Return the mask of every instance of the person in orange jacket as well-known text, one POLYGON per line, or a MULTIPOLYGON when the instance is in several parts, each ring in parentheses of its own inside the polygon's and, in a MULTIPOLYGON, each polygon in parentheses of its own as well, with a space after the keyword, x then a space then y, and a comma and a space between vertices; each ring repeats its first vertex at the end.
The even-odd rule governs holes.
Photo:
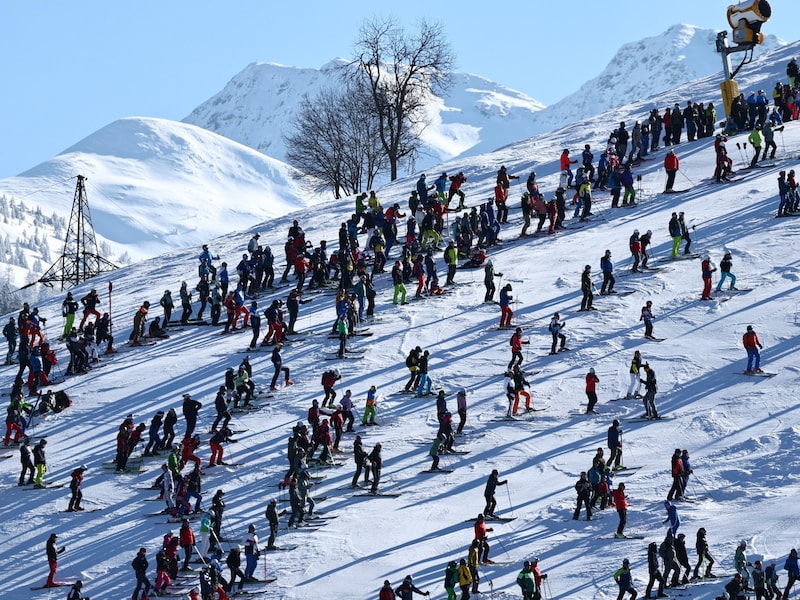
POLYGON ((570 165, 572 164, 576 164, 578 160, 570 160, 569 155, 569 149, 564 149, 560 157, 560 170, 567 173, 568 180, 567 181, 567 186, 570 187, 572 186, 573 178, 573 174, 570 165))
POLYGON ((484 564, 492 564, 492 561, 488 558, 490 547, 487 541, 487 532, 493 532, 493 528, 487 527, 484 516, 481 512, 477 517, 474 527, 474 539, 479 542, 481 549, 481 562, 484 564))
POLYGON ((755 373, 760 373, 764 372, 760 368, 760 354, 759 349, 763 348, 752 325, 748 325, 746 332, 743 336, 743 344, 747 352, 748 359, 747 366, 745 373, 749 375, 755 373))

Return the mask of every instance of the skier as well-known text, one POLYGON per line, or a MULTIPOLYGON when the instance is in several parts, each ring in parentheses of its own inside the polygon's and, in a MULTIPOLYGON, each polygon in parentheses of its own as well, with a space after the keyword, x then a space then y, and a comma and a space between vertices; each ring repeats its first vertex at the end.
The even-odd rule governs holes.
POLYGON ((701 300, 712 300, 711 294, 712 275, 717 269, 713 262, 711 261, 710 256, 706 255, 701 264, 701 272, 704 285, 701 300))
POLYGON ((377 443, 367 457, 367 459, 371 465, 372 483, 370 491, 371 494, 377 494, 382 468, 381 444, 377 443))
POLYGON ((640 273, 640 263, 643 251, 638 229, 633 231, 633 233, 629 239, 629 250, 631 254, 633 262, 631 273, 640 273))
POLYGON ((617 469, 622 468, 621 464, 622 460, 622 431, 620 428, 620 423, 618 419, 614 419, 611 426, 608 428, 607 439, 607 447, 609 448, 610 452, 608 460, 606 464, 610 467, 617 469))
POLYGON ((18 485, 22 486, 26 484, 26 474, 28 475, 27 484, 30 485, 34 483, 34 478, 35 468, 32 459, 32 451, 30 445, 30 438, 25 435, 23 442, 20 446, 20 451, 21 473, 19 479, 18 485))
POLYGON ((79 330, 83 330, 89 315, 94 315, 96 322, 101 316, 96 308, 100 303, 100 299, 95 289, 91 289, 89 293, 83 297, 80 301, 84 308, 83 313, 83 317, 79 326, 79 330))
POLYGON ((600 261, 600 266, 603 277, 603 282, 601 288, 600 295, 612 294, 617 293, 613 290, 615 283, 615 279, 613 275, 613 263, 611 259, 611 251, 607 249, 600 261))
POLYGON ((62 315, 65 319, 65 322, 62 335, 64 338, 69 334, 73 327, 75 316, 79 307, 78 302, 74 300, 72 292, 67 292, 67 295, 65 299, 62 303, 62 315))
MULTIPOLYGON (((428 591, 423 592, 413 585, 412 575, 407 575, 400 586, 395 590, 394 594, 402 600, 413 600, 413 592, 421 595, 430 596, 430 592, 428 591)), ((388 581, 384 582, 384 587, 387 587, 388 581)))
POLYGON ((285 386, 290 386, 294 384, 290 379, 290 371, 288 367, 283 367, 282 358, 280 352, 283 346, 280 342, 274 346, 271 357, 271 361, 274 367, 274 374, 270 386, 270 391, 277 391, 276 383, 280 373, 284 373, 284 382, 285 386))
POLYGON ((89 598, 82 595, 83 583, 81 580, 77 580, 72 586, 67 596, 66 600, 89 600, 89 598))
POLYGON ((350 332, 349 331, 347 320, 347 314, 344 313, 339 315, 336 324, 336 329, 339 339, 339 347, 337 353, 337 358, 344 359, 346 351, 346 343, 350 332))
POLYGON ((430 471, 439 471, 439 456, 445 449, 444 447, 446 439, 446 435, 443 433, 439 433, 432 443, 428 453, 432 460, 430 471))
POLYGON ((60 585, 54 581, 58 565, 58 556, 66 550, 66 546, 56 547, 57 537, 58 537, 56 533, 52 533, 49 537, 46 543, 46 552, 49 568, 49 573, 44 587, 47 588, 57 587, 60 585))
POLYGON ((525 561, 523 568, 518 575, 516 581, 521 588, 523 600, 533 600, 537 595, 538 590, 535 581, 535 579, 531 570, 531 565, 529 561, 525 561))
POLYGON ((496 501, 494 496, 497 485, 505 485, 509 482, 506 480, 499 481, 499 470, 493 469, 487 481, 484 491, 484 496, 486 503, 483 513, 486 516, 496 518, 494 513, 496 506, 496 501))
POLYGON ((671 253, 671 259, 677 259, 679 250, 682 239, 682 234, 677 212, 673 212, 670 220, 668 224, 668 231, 673 243, 671 253))
POLYGON ((652 598, 651 594, 654 583, 658 582, 657 597, 662 598, 669 597, 664 592, 664 578, 659 569, 659 561, 658 544, 652 541, 648 546, 648 550, 647 554, 648 564, 649 578, 645 594, 645 598, 652 598))
POLYGON ((363 469, 364 475, 364 483, 368 485, 369 481, 370 467, 367 454, 363 447, 363 444, 360 435, 356 435, 354 443, 354 460, 356 467, 356 471, 352 480, 351 487, 356 489, 358 486, 358 481, 363 469))
POLYGON ((597 310, 592 306, 593 300, 593 294, 592 292, 594 285, 591 278, 591 265, 585 265, 581 278, 581 285, 582 299, 579 311, 584 311, 597 310))
POLYGON ((83 479, 83 475, 87 468, 85 465, 81 465, 71 473, 71 479, 70 483, 71 497, 68 505, 67 512, 83 511, 84 509, 80 505, 83 496, 82 494, 81 487, 83 479))
POLYGON ((242 543, 244 549, 246 565, 244 573, 244 581, 254 582, 258 581, 254 576, 255 571, 260 553, 258 545, 258 538, 255 526, 251 524, 248 528, 248 532, 243 536, 242 543))
POLYGON ((760 354, 759 349, 763 349, 763 347, 759 340, 757 335, 752 325, 748 325, 746 332, 743 336, 743 344, 747 352, 748 359, 745 374, 751 375, 754 373, 764 373, 760 368, 760 354))
MULTIPOLYGON (((741 540, 735 552, 734 563, 737 574, 741 576, 743 584, 745 588, 749 587, 750 570, 747 568, 753 566, 747 559, 745 552, 748 543, 744 540, 741 540)), ((794 582, 791 571, 790 572, 789 581, 786 588, 784 596, 788 598, 788 593, 790 590, 791 586, 794 582)))
MULTIPOLYGON (((379 600, 395 600, 396 598, 394 590, 391 588, 391 584, 389 580, 385 580, 382 588, 379 593, 379 600)), ((416 194, 415 190, 412 194, 416 194)))
POLYGON ((377 388, 373 384, 368 391, 365 403, 365 407, 361 424, 362 426, 371 425, 378 425, 375 421, 377 397, 377 388))
POLYGON ((223 462, 223 449, 222 444, 226 442, 233 443, 237 443, 237 440, 231 439, 232 431, 226 427, 223 427, 210 438, 211 455, 209 461, 208 467, 213 467, 217 465, 224 465, 228 463, 223 462))
POLYGON ((457 411, 459 415, 459 424, 457 428, 456 434, 462 434, 467 418, 467 392, 465 388, 461 388, 457 394, 457 411))
POLYGON ((798 563, 798 553, 796 549, 792 549, 784 564, 784 568, 788 573, 787 583, 783 593, 783 598, 788 599, 793 585, 796 581, 800 580, 800 566, 798 563))
POLYGON ((279 527, 279 518, 277 508, 277 499, 272 499, 269 503, 266 510, 265 515, 270 527, 270 534, 268 538, 266 549, 267 551, 276 550, 275 541, 279 527))
POLYGON ((742 576, 738 573, 736 573, 731 581, 726 584, 724 588, 725 589, 726 597, 730 600, 744 600, 748 597, 744 594, 747 587, 742 580, 742 576))
POLYGON ((644 337, 652 340, 656 339, 653 334, 653 325, 654 317, 652 313, 652 301, 647 301, 645 306, 643 306, 641 310, 640 321, 644 321, 645 326, 645 330, 644 337))
POLYGON ((761 151, 762 137, 760 129, 760 122, 756 121, 753 125, 752 130, 747 139, 751 144, 753 148, 753 156, 750 163, 749 168, 756 168, 760 155, 761 151))
POLYGON ((672 148, 667 153, 664 160, 664 168, 667 174, 667 177, 665 189, 664 193, 670 193, 674 192, 673 187, 676 174, 679 169, 679 159, 672 148))
POLYGON ((586 385, 585 391, 588 399, 588 404, 586 414, 599 414, 594 409, 598 399, 596 392, 596 384, 600 381, 595 372, 595 368, 591 367, 585 377, 586 385))
POLYGON ((630 565, 629 561, 626 557, 622 562, 622 567, 615 572, 613 576, 620 589, 616 600, 623 600, 626 593, 630 594, 630 600, 635 600, 638 594, 633 586, 632 577, 630 570, 630 565))
POLYGON ((44 476, 47 470, 45 447, 47 443, 47 440, 43 438, 35 445, 32 452, 34 460, 34 465, 36 469, 36 474, 34 488, 41 488, 45 487, 44 482, 44 476))
POLYGON ((140 307, 136 312, 133 319, 133 329, 130 335, 131 346, 141 346, 141 339, 144 335, 145 325, 150 304, 148 301, 144 301, 140 307))
POLYGON ((419 396, 427 395, 431 394, 432 380, 428 374, 429 368, 429 351, 425 350, 419 358, 418 365, 419 385, 417 386, 416 395, 419 396))
POLYGON ((530 385, 525 378, 522 370, 517 366, 515 366, 512 372, 512 376, 514 393, 514 398, 513 409, 511 413, 512 416, 516 415, 518 410, 519 402, 521 396, 525 397, 526 411, 531 411, 534 409, 531 405, 531 396, 529 392, 525 390, 525 386, 530 387, 530 385))
POLYGON ((517 327, 514 334, 513 333, 510 339, 511 352, 512 354, 506 370, 511 370, 515 366, 521 366, 523 359, 521 348, 522 345, 531 343, 528 341, 523 341, 522 338, 523 331, 521 327, 517 327))
POLYGON ((448 177, 451 182, 445 203, 445 207, 449 209, 449 204, 455 194, 459 196, 459 205, 455 209, 460 210, 465 208, 464 204, 465 196, 464 192, 459 188, 467 181, 467 177, 461 171, 457 175, 448 177))
POLYGON ((328 406, 333 408, 335 399, 337 394, 334 388, 335 383, 341 379, 341 375, 339 369, 329 369, 323 373, 321 381, 325 395, 322 402, 322 407, 328 406))
POLYGON ((696 536, 696 550, 698 557, 698 562, 694 569, 693 578, 696 579, 700 578, 699 570, 704 561, 707 562, 704 578, 717 578, 712 572, 712 567, 715 562, 714 558, 710 555, 708 543, 706 537, 706 529, 702 527, 698 529, 696 536))
POLYGON ((661 523, 664 524, 669 523, 669 527, 668 529, 674 539, 677 535, 677 531, 681 523, 676 506, 668 500, 665 500, 664 505, 665 509, 667 512, 667 518, 661 523))
POLYGON ((453 240, 450 240, 444 251, 444 259, 447 266, 447 275, 445 285, 454 285, 454 279, 458 265, 458 251, 455 246, 453 240))
POLYGON ((511 320, 513 316, 513 312, 510 306, 513 296, 509 293, 513 289, 511 283, 504 285, 500 292, 500 301, 501 317, 499 325, 500 328, 505 327, 511 327, 511 320))
POLYGON ((643 402, 645 407, 646 413, 644 417, 648 419, 659 419, 655 403, 655 395, 657 392, 657 383, 655 371, 649 365, 649 363, 645 363, 642 368, 643 368, 646 374, 646 380, 639 380, 645 384, 645 394, 643 398, 643 402))
POLYGON ((493 564, 493 562, 488 558, 490 549, 490 547, 487 541, 487 533, 495 531, 491 527, 487 527, 484 516, 482 513, 478 514, 476 522, 474 526, 474 540, 479 542, 481 548, 480 555, 482 564, 493 564))
MULTIPOLYGON (((4 365, 9 365, 13 364, 12 358, 16 349, 19 331, 18 331, 15 319, 11 316, 8 323, 3 327, 3 334, 7 341, 8 348, 6 358, 4 365)), ((25 370, 22 367, 20 374, 25 370)), ((69 333, 68 331, 65 335, 69 333)))
POLYGON ((684 575, 681 579, 680 583, 686 586, 689 582, 689 574, 691 569, 686 548, 685 534, 681 533, 677 535, 674 541, 675 552, 677 561, 679 566, 678 573, 680 572, 680 568, 685 569, 684 575))
POLYGON ((736 280, 736 276, 731 273, 732 261, 732 255, 730 251, 727 251, 724 256, 720 264, 720 269, 721 275, 716 290, 718 292, 722 291, 723 284, 728 277, 732 280, 728 290, 738 290, 735 286, 736 280))
POLYGON ((652 237, 652 230, 647 230, 647 232, 639 237, 640 252, 641 262, 640 269, 648 268, 648 263, 650 256, 648 250, 648 246, 650 246, 652 237))
MULTIPOLYGON (((406 297, 407 292, 403 280, 403 269, 400 261, 396 260, 391 272, 392 281, 394 287, 393 304, 397 306, 399 297, 401 306, 407 304, 406 297)), ((418 289, 417 298, 421 295, 418 289)))
POLYGON ((132 595, 132 600, 140 600, 139 591, 142 590, 141 600, 147 600, 148 594, 151 587, 151 583, 147 577, 147 571, 149 564, 146 557, 147 548, 141 547, 131 564, 136 576, 136 587, 132 595))
MULTIPOLYGON (((685 218, 684 212, 679 212, 678 218, 681 234, 681 238, 687 242, 684 248, 684 255, 690 254, 690 247, 692 241, 690 235, 689 228, 686 223, 685 218)), ((694 230, 695 226, 690 227, 694 230)))
POLYGON ((778 182, 778 188, 780 200, 777 215, 777 217, 789 216, 791 213, 791 201, 789 195, 790 189, 786 177, 786 171, 782 169, 779 173, 778 182))
POLYGON ((625 538, 624 531, 627 521, 627 514, 628 504, 627 497, 625 494, 625 483, 620 483, 617 489, 613 491, 613 499, 619 518, 618 528, 615 534, 615 538, 625 538))
POLYGON ((484 284, 486 288, 486 292, 484 300, 484 303, 492 302, 495 292, 494 277, 501 277, 502 279, 503 274, 499 272, 495 273, 493 262, 490 258, 486 263, 484 267, 484 284))
POLYGON ((592 490, 592 486, 587 477, 587 473, 583 471, 580 476, 574 487, 577 493, 577 502, 576 507, 573 513, 573 520, 578 520, 580 515, 581 505, 585 506, 587 521, 592 520, 592 508, 590 498, 592 490))
POLYGON ((200 408, 202 408, 202 403, 192 399, 190 394, 183 394, 182 412, 186 423, 186 428, 184 438, 191 438, 194 434, 194 430, 196 426, 197 418, 200 408))
MULTIPOLYGON (((673 480, 672 486, 669 491, 667 497, 667 501, 671 501, 674 498, 678 500, 683 500, 683 477, 684 473, 683 466, 683 462, 681 459, 681 450, 676 448, 671 458, 671 472, 673 480)), ((667 507, 666 502, 664 507, 667 507)))

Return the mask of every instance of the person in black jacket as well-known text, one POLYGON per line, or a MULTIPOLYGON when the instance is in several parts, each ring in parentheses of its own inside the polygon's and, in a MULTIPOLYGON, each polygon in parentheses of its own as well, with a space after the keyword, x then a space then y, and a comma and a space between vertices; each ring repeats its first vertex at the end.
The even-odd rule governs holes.
POLYGON ((148 442, 143 453, 143 456, 159 456, 157 451, 161 446, 162 440, 159 433, 163 424, 164 415, 164 411, 157 411, 151 421, 148 436, 148 442))
POLYGON ((614 419, 611 426, 609 427, 607 437, 607 446, 610 451, 609 458, 606 464, 612 468, 616 468, 620 466, 622 461, 622 431, 619 427, 620 423, 618 419, 614 419))
POLYGON ((49 537, 46 543, 46 553, 49 566, 49 572, 47 580, 44 586, 46 588, 57 587, 61 584, 57 584, 54 580, 58 564, 58 555, 62 553, 66 550, 65 546, 57 548, 56 544, 58 535, 56 533, 52 533, 49 537))
POLYGON ((574 487, 577 493, 577 502, 575 510, 573 514, 573 519, 578 521, 581 507, 583 504, 586 509, 587 520, 591 520, 592 516, 590 497, 592 491, 592 487, 587 477, 587 473, 585 471, 580 473, 580 477, 574 487))
POLYGON ((647 555, 648 561, 649 579, 645 593, 645 598, 651 598, 651 592, 654 584, 657 580, 658 584, 657 596, 658 598, 667 597, 664 593, 664 578, 659 569, 659 563, 658 546, 656 542, 651 542, 648 547, 648 551, 647 555))
POLYGON ((194 430, 196 426, 197 416, 202 404, 199 402, 191 398, 190 394, 183 394, 183 399, 182 410, 184 418, 186 422, 186 430, 184 438, 191 438, 194 434, 194 430))
POLYGON ((151 585, 151 584, 147 577, 147 571, 149 564, 146 557, 147 548, 141 547, 131 564, 131 565, 135 573, 137 581, 136 587, 132 595, 132 600, 139 600, 139 591, 142 590, 141 600, 147 598, 151 585))

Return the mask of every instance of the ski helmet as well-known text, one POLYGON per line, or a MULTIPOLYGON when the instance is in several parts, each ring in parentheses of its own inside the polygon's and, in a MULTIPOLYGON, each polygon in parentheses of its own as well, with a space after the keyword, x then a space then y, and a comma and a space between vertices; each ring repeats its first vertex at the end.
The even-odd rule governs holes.
POLYGON ((595 374, 595 370, 593 367, 589 369, 589 373, 594 375, 595 374))
POLYGON ((585 265, 585 270, 591 270, 591 265, 587 265, 589 264, 585 265))

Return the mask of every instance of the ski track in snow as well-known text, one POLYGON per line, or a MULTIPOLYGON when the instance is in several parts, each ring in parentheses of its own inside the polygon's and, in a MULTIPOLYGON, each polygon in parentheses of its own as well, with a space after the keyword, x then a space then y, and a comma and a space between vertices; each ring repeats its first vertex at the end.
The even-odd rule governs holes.
MULTIPOLYGON (((379 441, 383 446, 382 491, 403 493, 398 498, 351 497, 352 456, 338 455, 345 466, 320 471, 318 510, 340 515, 317 531, 280 531, 278 545, 303 544, 293 552, 263 555, 256 573, 279 577, 262 595, 267 598, 372 598, 386 578, 397 584, 410 572, 417 586, 440 598, 445 563, 465 556, 473 534, 469 519, 483 509, 483 485, 494 467, 510 484, 497 490, 498 512, 517 516, 516 521, 491 524, 492 558, 513 564, 482 566, 482 591, 491 579, 497 598, 518 598, 515 578, 525 558, 539 556, 554 598, 612 598, 618 593, 610 574, 629 556, 640 593, 646 580, 646 545, 664 538, 662 502, 670 485, 669 459, 674 447, 689 448, 694 469, 689 492, 710 500, 678 504, 692 562, 696 528, 705 526, 719 574, 733 573, 733 553, 739 539, 748 540, 748 558, 781 561, 798 540, 791 511, 800 496, 796 455, 800 425, 795 399, 800 379, 796 364, 800 264, 794 255, 800 219, 775 219, 777 171, 796 165, 800 128, 792 122, 778 139, 781 161, 724 187, 705 186, 677 196, 661 196, 663 149, 638 169, 643 188, 638 209, 611 211, 606 195, 597 193, 596 212, 606 215, 601 223, 554 237, 517 240, 521 184, 511 187, 511 221, 502 234, 506 244, 488 253, 506 281, 514 281, 515 323, 526 325, 523 367, 542 372, 529 376, 534 406, 550 408, 518 422, 491 421, 507 409, 500 375, 508 362, 510 330, 496 330, 500 308, 483 306, 482 272, 458 270, 453 294, 393 308, 388 273, 378 278, 377 314, 385 321, 369 325, 374 336, 353 338, 351 347, 368 350, 362 361, 322 362, 335 299, 327 293, 302 306, 297 328, 319 333, 284 347, 283 356, 296 385, 279 391, 261 410, 234 416, 237 444, 226 447, 226 459, 244 466, 209 469, 204 478, 204 508, 217 488, 226 490, 225 536, 238 540, 252 522, 266 541, 265 507, 268 497, 287 498, 275 486, 286 470, 285 448, 292 424, 304 418, 313 398, 321 398, 320 374, 334 363, 344 375, 336 390, 352 389, 360 416, 368 386, 378 386, 378 427, 357 427, 368 451, 379 441), (719 261, 725 248, 733 250, 737 286, 754 290, 724 302, 700 302, 700 260, 676 261, 660 272, 619 278, 618 287, 636 291, 627 297, 595 297, 596 313, 577 313, 582 265, 596 268, 605 248, 611 249, 618 274, 627 270, 627 240, 634 228, 654 231, 653 258, 667 256, 670 244, 666 230, 671 211, 683 210, 697 225, 692 248, 719 261), (623 420, 624 462, 643 467, 624 478, 631 505, 628 530, 646 535, 644 540, 610 541, 618 519, 611 509, 595 522, 571 520, 578 472, 588 469, 594 449, 605 446, 607 426, 614 417, 623 420), (435 396, 390 395, 406 383, 405 354, 416 344, 431 351, 430 372, 435 387, 448 390, 448 407, 455 412, 455 391, 462 386, 469 391, 468 433, 455 443, 471 454, 441 457, 450 474, 419 474, 430 465, 429 445, 436 433, 435 396), (627 390, 628 366, 636 348, 658 373, 658 410, 673 420, 625 423, 643 412, 641 400, 609 403, 627 390), (746 378, 740 335, 753 323, 763 343, 762 365, 778 377, 746 378), (569 414, 585 408, 584 377, 590 366, 599 372, 600 417, 569 414), (569 351, 550 357, 547 322, 556 310, 566 319, 569 351), (647 299, 653 302, 657 343, 644 341, 639 309, 647 299)), ((160 461, 145 460, 142 473, 117 475, 100 464, 113 459, 117 426, 129 412, 146 425, 155 411, 178 405, 185 391, 205 403, 197 429, 205 442, 213 416, 213 397, 227 367, 237 366, 250 335, 219 336, 217 327, 188 327, 162 342, 104 358, 105 367, 65 382, 74 405, 63 413, 36 420, 32 436, 48 434, 48 481, 64 483, 79 463, 89 464, 83 489, 87 508, 105 507, 92 514, 65 514, 68 488, 25 492, 17 488, 18 458, 0 461, 3 503, 0 533, 6 541, 0 564, 6 580, 4 598, 62 598, 67 588, 28 592, 46 578, 45 541, 52 531, 68 549, 59 559, 59 581, 85 580, 85 593, 98 600, 130 595, 134 580, 129 564, 139 546, 148 546, 153 580, 156 544, 173 525, 158 517, 143 517, 158 504, 145 502, 160 461)), ((603 137, 616 121, 640 119, 645 101, 522 143, 444 169, 469 168, 468 201, 488 197, 499 164, 524 178, 535 165, 543 191, 552 195, 559 149, 603 137)), ((77 295, 114 280, 115 335, 120 345, 128 336, 132 314, 145 298, 155 305, 163 290, 195 277, 197 250, 191 248, 141 263, 76 288, 77 295)), ((341 201, 256 226, 278 257, 291 219, 299 218, 310 240, 332 239, 352 206, 341 201)), ((677 146, 683 175, 698 183, 713 171, 712 139, 677 146)), ((769 88, 796 47, 777 51, 774 66, 758 60, 741 75, 740 86, 769 88)), ((231 265, 252 234, 239 232, 211 242, 231 265)), ((406 201, 414 176, 379 191, 384 205, 406 201)), ((251 355, 256 382, 265 388, 272 373, 268 351, 251 355)), ((681 96, 718 97, 711 77, 679 90, 681 96)), ((717 584, 689 587, 690 597, 709 600, 720 593, 724 579, 717 584)), ((40 304, 43 315, 57 315, 61 297, 40 304)), ((259 297, 261 308, 288 290, 259 297)), ((729 143, 733 160, 739 163, 735 136, 729 143)), ((9 386, 16 368, 1 367, 9 386)), ((66 351, 59 349, 60 368, 66 367, 66 351)), ((354 436, 346 435, 341 446, 349 450, 354 436)))

